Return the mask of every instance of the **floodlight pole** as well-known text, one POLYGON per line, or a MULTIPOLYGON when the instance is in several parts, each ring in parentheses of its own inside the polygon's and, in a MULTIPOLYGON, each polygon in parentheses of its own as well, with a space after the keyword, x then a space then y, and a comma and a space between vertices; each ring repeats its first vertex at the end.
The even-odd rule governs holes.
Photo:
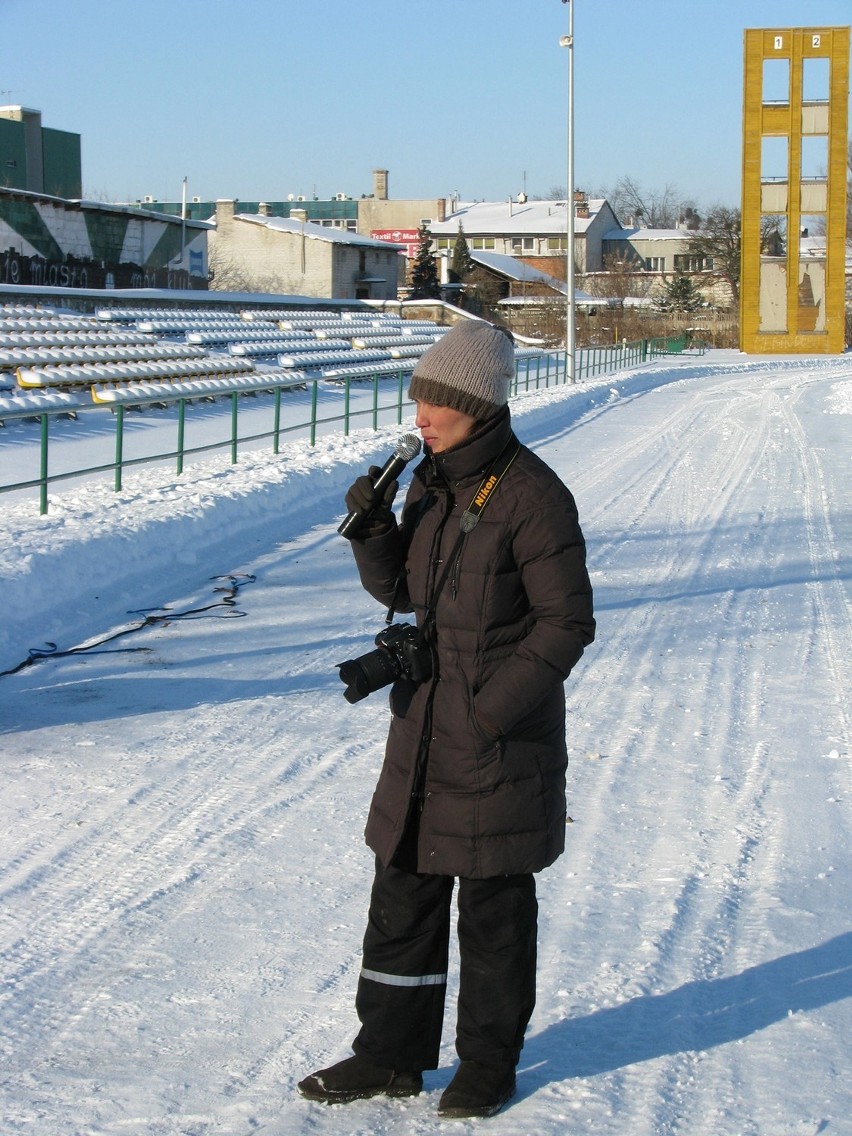
POLYGON ((575 266, 574 243, 575 216, 574 203, 574 89, 573 60, 574 36, 574 0, 562 0, 568 7, 568 35, 560 38, 560 45, 568 49, 568 99, 567 122, 567 178, 566 213, 567 217, 566 236, 567 245, 566 254, 566 333, 565 337, 566 353, 566 381, 575 383, 575 286, 574 282, 575 266))
POLYGON ((182 270, 185 265, 186 226, 187 208, 187 178, 185 175, 182 182, 181 221, 181 242, 180 263, 182 270))

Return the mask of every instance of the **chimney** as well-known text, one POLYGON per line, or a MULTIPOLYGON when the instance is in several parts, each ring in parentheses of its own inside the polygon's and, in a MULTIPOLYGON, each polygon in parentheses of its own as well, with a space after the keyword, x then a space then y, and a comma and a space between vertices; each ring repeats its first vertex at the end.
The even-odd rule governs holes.
POLYGON ((260 202, 258 206, 258 214, 267 218, 270 214, 269 205, 265 202, 260 202))
POLYGON ((308 221, 307 210, 301 208, 290 209, 290 219, 298 221, 304 224, 308 221))
POLYGON ((217 199, 215 207, 215 217, 217 228, 221 230, 226 227, 232 227, 235 213, 236 200, 232 199, 217 199))
POLYGON ((388 171, 385 169, 376 169, 373 171, 374 189, 374 197, 379 200, 388 200, 388 171))

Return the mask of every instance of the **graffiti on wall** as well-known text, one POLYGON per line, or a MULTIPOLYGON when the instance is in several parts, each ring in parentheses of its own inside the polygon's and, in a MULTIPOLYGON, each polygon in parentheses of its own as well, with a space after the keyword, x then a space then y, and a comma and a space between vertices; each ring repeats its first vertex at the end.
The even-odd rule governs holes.
POLYGON ((167 266, 156 269, 146 268, 130 263, 111 264, 89 258, 82 258, 68 255, 61 260, 54 260, 36 256, 26 256, 11 247, 0 253, 0 284, 31 286, 105 289, 148 288, 184 290, 207 289, 207 280, 196 273, 192 275, 185 269, 177 269, 167 266))

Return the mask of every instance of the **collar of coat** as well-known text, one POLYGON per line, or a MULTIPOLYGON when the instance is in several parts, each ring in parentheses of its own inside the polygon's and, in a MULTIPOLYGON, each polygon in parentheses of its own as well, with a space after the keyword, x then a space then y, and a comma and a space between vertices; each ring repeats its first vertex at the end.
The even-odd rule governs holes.
POLYGON ((428 485, 443 483, 454 490, 480 481, 487 470, 508 444, 513 434, 509 407, 506 406, 456 446, 437 454, 428 453, 424 461, 419 464, 415 472, 428 485))

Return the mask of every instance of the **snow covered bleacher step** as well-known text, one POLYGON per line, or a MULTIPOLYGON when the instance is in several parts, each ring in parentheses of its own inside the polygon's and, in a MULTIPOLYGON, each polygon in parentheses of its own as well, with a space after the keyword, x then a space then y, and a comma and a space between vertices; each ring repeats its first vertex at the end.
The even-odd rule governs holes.
MULTIPOLYGON (((412 358, 364 363, 340 364, 322 368, 321 373, 323 379, 334 381, 344 380, 348 378, 369 378, 376 376, 412 372, 417 360, 412 358)), ((358 354, 353 351, 353 356, 358 354)))
POLYGON ((336 354, 351 351, 351 343, 347 340, 318 340, 311 335, 307 339, 292 337, 290 332, 285 334, 279 333, 277 339, 257 343, 241 342, 232 344, 229 349, 231 354, 237 356, 253 356, 272 355, 280 353, 315 353, 336 354))
POLYGON ((152 339, 149 344, 89 346, 70 345, 66 346, 14 347, 0 350, 0 367, 26 368, 59 365, 109 363, 155 362, 201 358, 206 354, 203 348, 187 344, 166 344, 152 339))
POLYGON ((124 383, 117 387, 96 385, 91 388, 91 397, 95 403, 112 405, 156 401, 176 401, 182 398, 214 397, 235 393, 246 393, 268 391, 278 388, 285 389, 304 389, 308 383, 306 377, 299 373, 262 372, 256 371, 249 374, 224 378, 207 378, 173 381, 124 383))
POLYGON ((279 365, 283 367, 297 367, 325 371, 330 366, 346 366, 350 364, 360 366, 371 362, 380 363, 390 360, 392 356, 389 351, 347 350, 301 352, 301 348, 297 352, 290 354, 282 354, 278 356, 279 365))
POLYGON ((59 365, 48 367, 19 368, 17 372, 18 385, 26 389, 50 386, 109 383, 119 383, 159 379, 174 380, 207 377, 234 376, 255 370, 249 361, 225 356, 216 359, 202 354, 201 358, 148 360, 132 363, 116 363, 68 365, 59 365))
POLYGON ((0 331, 4 352, 11 349, 55 347, 59 348, 95 346, 105 347, 118 346, 149 346, 156 341, 153 337, 137 331, 112 328, 73 329, 67 330, 51 326, 37 330, 0 331))
POLYGON ((358 349, 387 347, 391 348, 404 345, 419 348, 422 352, 436 340, 430 335, 404 336, 400 334, 388 334, 362 334, 352 340, 353 346, 358 349))
POLYGON ((290 331, 285 335, 278 329, 269 324, 266 328, 251 329, 243 321, 241 327, 228 327, 222 329, 187 331, 185 336, 187 343, 208 345, 237 345, 241 344, 306 340, 311 342, 315 340, 310 330, 290 331))
POLYGON ((78 391, 72 392, 48 390, 9 392, 0 390, 0 423, 10 416, 18 418, 27 415, 38 415, 45 411, 62 412, 72 415, 91 406, 87 391, 78 391))

